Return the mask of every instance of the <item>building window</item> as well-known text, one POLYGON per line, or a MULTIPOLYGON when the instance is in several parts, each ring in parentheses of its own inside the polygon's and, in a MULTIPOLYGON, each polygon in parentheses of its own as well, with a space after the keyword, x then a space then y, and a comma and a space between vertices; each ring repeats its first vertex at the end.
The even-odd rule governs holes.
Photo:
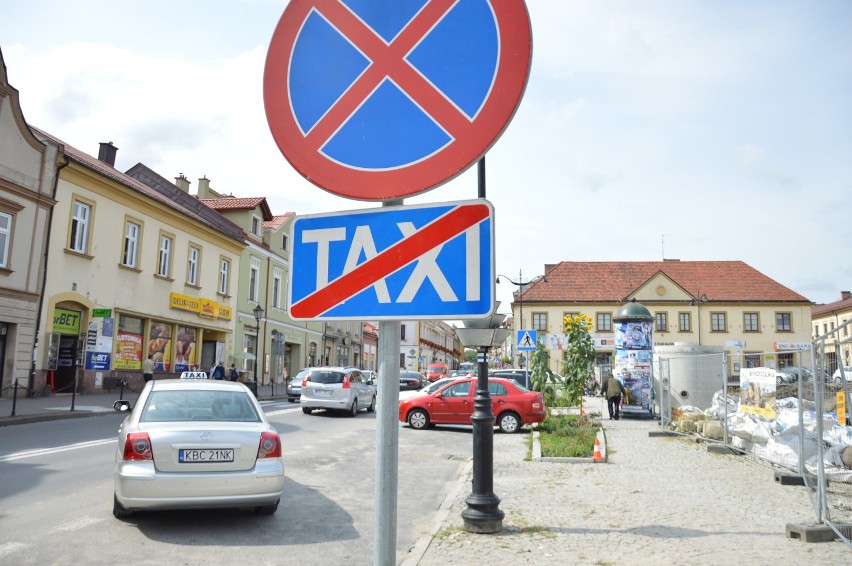
POLYGON ((174 240, 170 235, 165 234, 161 234, 158 255, 158 268, 157 275, 165 278, 169 278, 171 273, 172 257, 173 244, 174 240))
POLYGON ((260 237, 261 233, 261 228, 262 224, 260 218, 256 216, 252 216, 251 227, 251 233, 260 237))
POLYGON ((260 265, 260 259, 252 257, 251 260, 250 270, 249 291, 248 299, 257 303, 259 295, 260 265))
POLYGON ((282 237, 282 250, 284 251, 288 251, 288 234, 283 234, 282 237))
POLYGON ((273 288, 272 305, 275 308, 281 308, 282 302, 281 303, 282 291, 283 271, 279 268, 274 268, 273 284, 273 288))
POLYGON ((711 313, 711 332, 727 332, 726 313, 711 313))
POLYGON ((597 332, 612 332, 612 317, 611 313, 596 313, 596 318, 597 332))
POLYGON ((190 246, 189 248, 187 264, 187 283, 194 286, 198 286, 198 280, 199 266, 201 251, 198 247, 190 246))
POLYGON ((760 354, 745 354, 744 359, 744 368, 752 368, 761 367, 762 363, 760 354))
POLYGON ((538 331, 545 332, 547 331, 547 313, 533 313, 532 316, 533 329, 538 331))
POLYGON ((405 340, 406 339, 406 335, 405 330, 406 326, 405 324, 401 324, 400 327, 400 336, 401 340, 405 340))
POLYGON ((679 332, 691 332, 691 313, 687 312, 680 312, 679 315, 679 332))
POLYGON ((126 221, 122 259, 122 265, 135 269, 138 268, 138 255, 141 231, 141 225, 131 221, 126 221))
POLYGON ((759 332, 759 313, 744 313, 744 317, 743 326, 744 332, 759 332))
POLYGON ((8 269, 9 265, 9 251, 11 238, 12 216, 8 214, 0 212, 0 268, 8 269))
POLYGON ((778 367, 781 368, 792 367, 795 365, 794 360, 794 354, 791 352, 783 352, 777 354, 778 358, 778 367))
POLYGON ((791 313, 776 313, 776 331, 781 332, 792 332, 791 317, 791 313))
POLYGON ((219 288, 218 290, 220 294, 225 295, 229 295, 229 284, 230 262, 227 258, 221 258, 220 261, 219 284, 219 288))
POLYGON ((667 319, 667 313, 663 312, 659 312, 655 314, 656 331, 661 332, 668 332, 667 319))
POLYGON ((91 218, 92 206, 86 203, 78 201, 74 201, 72 209, 71 234, 70 235, 69 249, 82 254, 88 254, 88 247, 91 218))

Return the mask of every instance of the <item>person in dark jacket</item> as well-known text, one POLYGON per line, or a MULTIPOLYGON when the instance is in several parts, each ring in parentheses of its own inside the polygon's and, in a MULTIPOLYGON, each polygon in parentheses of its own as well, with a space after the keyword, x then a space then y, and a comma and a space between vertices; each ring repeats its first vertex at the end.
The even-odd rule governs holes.
POLYGON ((212 379, 217 380, 223 380, 225 377, 225 371, 222 362, 219 362, 213 370, 212 375, 212 379))
POLYGON ((623 384, 611 374, 604 382, 601 389, 601 394, 607 398, 608 411, 610 419, 618 420, 620 415, 620 407, 622 396, 625 392, 623 384))

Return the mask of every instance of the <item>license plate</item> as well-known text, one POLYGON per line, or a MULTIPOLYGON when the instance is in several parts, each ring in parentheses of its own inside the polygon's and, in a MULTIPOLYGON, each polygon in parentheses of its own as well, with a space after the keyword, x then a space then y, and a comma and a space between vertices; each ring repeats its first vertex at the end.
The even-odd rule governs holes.
POLYGON ((234 462, 234 449, 179 449, 179 463, 197 463, 220 462, 234 462))
POLYGON ((332 393, 330 390, 315 390, 315 394, 319 397, 330 397, 332 393))

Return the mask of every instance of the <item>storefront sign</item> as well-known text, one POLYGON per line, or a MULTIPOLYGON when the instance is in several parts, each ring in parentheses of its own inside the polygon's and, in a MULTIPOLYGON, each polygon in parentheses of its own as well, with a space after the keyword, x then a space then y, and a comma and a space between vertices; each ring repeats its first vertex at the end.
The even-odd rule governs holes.
POLYGON ((70 335, 78 335, 80 331, 81 312, 77 311, 68 310, 60 308, 55 308, 54 312, 53 327, 52 331, 56 333, 70 335))
POLYGON ((231 320, 232 314, 232 309, 213 300, 202 298, 196 298, 177 293, 170 293, 170 309, 180 310, 197 314, 199 317, 207 319, 231 320))
POLYGON ((93 312, 93 317, 98 318, 104 318, 111 317, 112 313, 112 309, 106 308, 100 308, 98 309, 93 309, 92 314, 93 312))

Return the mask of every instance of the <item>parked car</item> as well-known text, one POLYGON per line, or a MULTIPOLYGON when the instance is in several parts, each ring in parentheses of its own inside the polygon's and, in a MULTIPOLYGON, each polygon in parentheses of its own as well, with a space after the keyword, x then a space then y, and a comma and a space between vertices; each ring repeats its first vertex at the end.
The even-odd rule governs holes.
POLYGON ((519 383, 524 387, 528 389, 532 389, 531 378, 531 371, 526 369, 516 369, 518 368, 511 369, 505 368, 503 369, 499 369, 489 370, 489 377, 498 377, 510 379, 513 379, 519 383))
POLYGON ((286 389, 288 401, 292 403, 297 402, 301 396, 301 388, 302 382, 307 373, 311 368, 302 368, 288 383, 286 389))
MULTIPOLYGON (((415 429, 424 429, 435 424, 453 424, 468 425, 474 408, 474 397, 477 379, 471 377, 456 379, 431 393, 415 395, 400 402, 398 419, 415 429)), ((501 378, 489 378, 488 384, 497 425, 503 433, 517 433, 523 425, 542 421, 546 415, 546 410, 541 393, 530 391, 513 380, 501 378)))
MULTIPOLYGON (((852 385, 852 367, 848 367, 844 366, 843 368, 844 376, 848 385, 852 385)), ((841 376, 841 369, 839 366, 832 376, 832 380, 834 384, 838 385, 842 385, 841 376)))
POLYGON ((444 386, 457 380, 459 378, 453 377, 443 378, 429 384, 420 390, 419 393, 424 394, 430 394, 444 387, 444 386))
POLYGON ((449 374, 448 365, 441 363, 430 363, 427 367, 427 372, 426 376, 429 382, 433 382, 445 377, 449 374))
POLYGON ((147 383, 132 408, 129 400, 115 401, 116 411, 131 411, 119 427, 114 472, 114 517, 123 519, 143 510, 231 507, 253 507, 258 514, 272 514, 278 509, 284 482, 284 467, 280 438, 275 428, 270 425, 254 396, 244 384, 225 380, 208 380, 203 372, 193 372, 194 378, 154 380, 147 383))
POLYGON ((400 390, 417 390, 421 389, 426 381, 420 373, 415 371, 401 370, 399 377, 400 390))
POLYGON ((376 405, 376 387, 374 381, 367 378, 358 368, 328 367, 311 368, 302 379, 300 402, 303 413, 310 414, 316 409, 324 409, 345 411, 349 416, 355 417, 360 409, 364 409, 368 412, 374 412, 376 405))

